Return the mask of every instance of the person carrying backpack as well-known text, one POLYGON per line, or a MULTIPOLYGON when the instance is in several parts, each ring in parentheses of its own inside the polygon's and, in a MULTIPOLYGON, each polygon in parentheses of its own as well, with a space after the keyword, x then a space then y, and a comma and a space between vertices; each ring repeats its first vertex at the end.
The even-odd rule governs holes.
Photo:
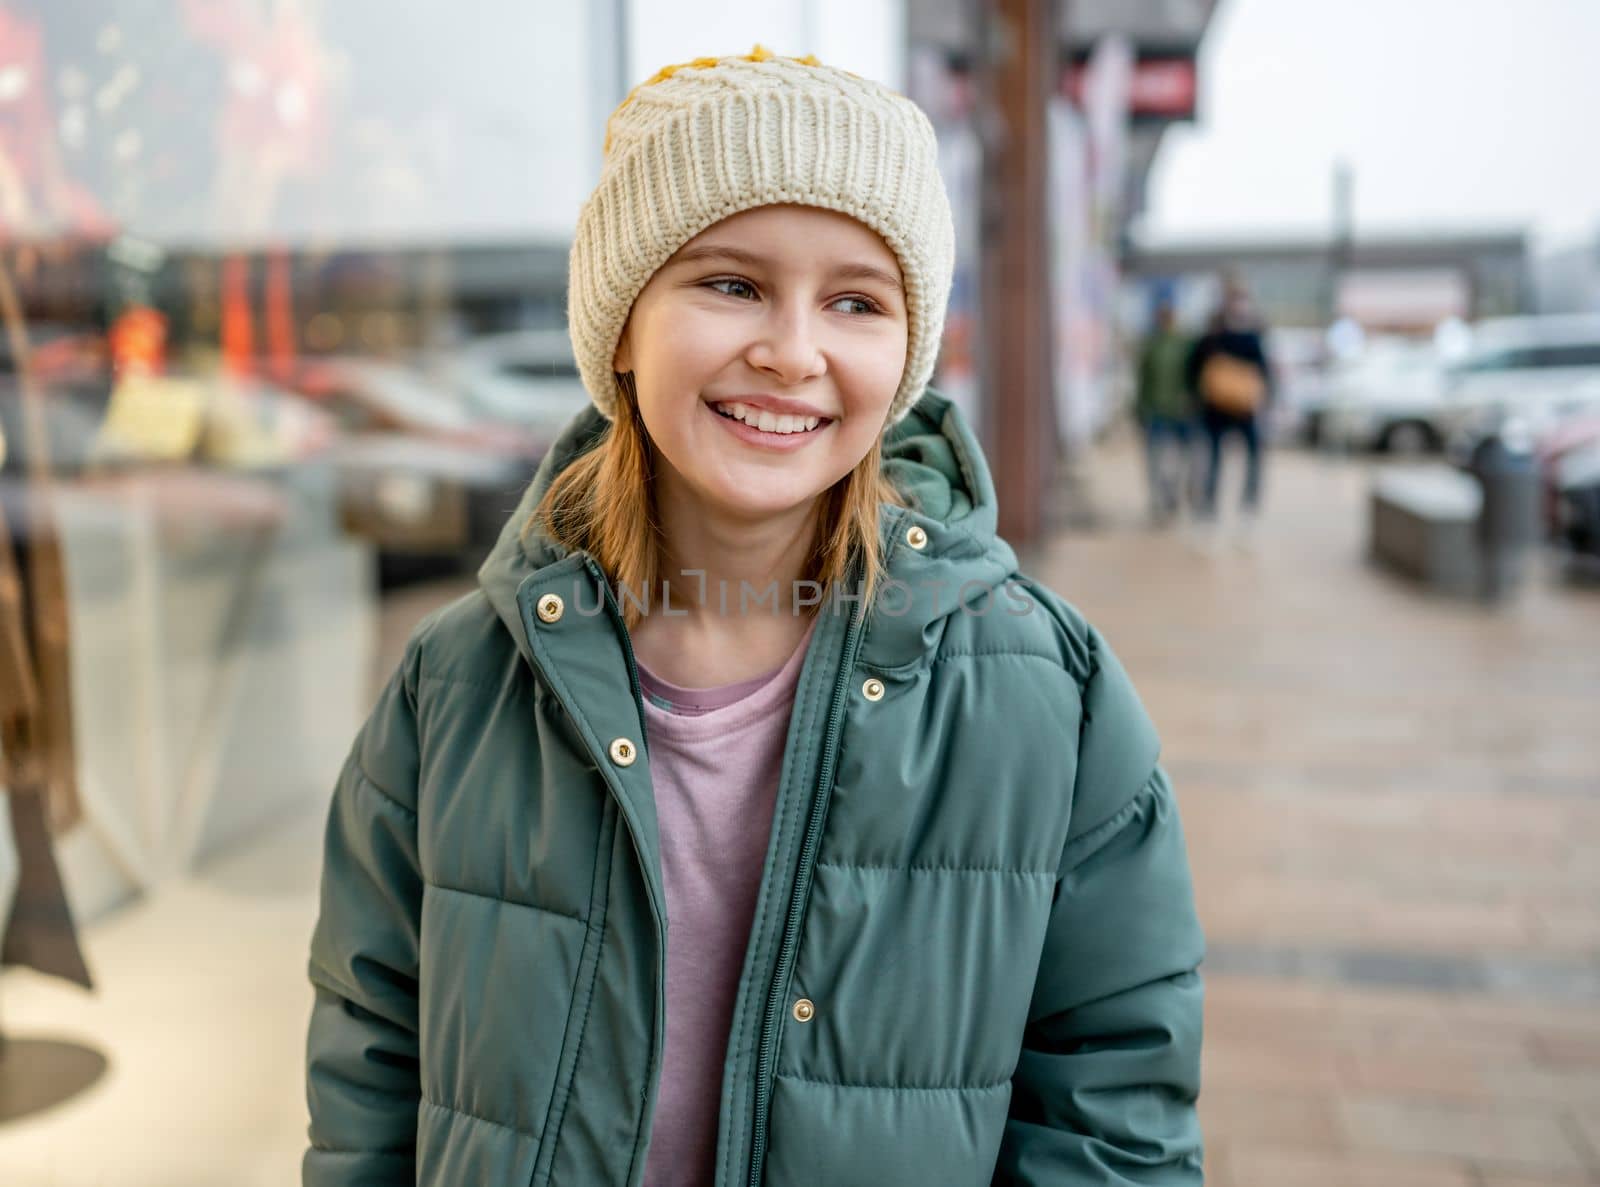
POLYGON ((1206 463, 1199 501, 1200 518, 1215 523, 1224 441, 1231 436, 1238 436, 1246 452, 1246 470, 1240 505, 1242 527, 1248 534, 1256 523, 1261 502, 1263 438, 1263 418, 1272 397, 1272 380, 1260 324, 1248 292, 1238 281, 1227 282, 1223 300, 1206 333, 1196 341, 1187 361, 1186 378, 1200 409, 1200 421, 1206 440, 1206 463))

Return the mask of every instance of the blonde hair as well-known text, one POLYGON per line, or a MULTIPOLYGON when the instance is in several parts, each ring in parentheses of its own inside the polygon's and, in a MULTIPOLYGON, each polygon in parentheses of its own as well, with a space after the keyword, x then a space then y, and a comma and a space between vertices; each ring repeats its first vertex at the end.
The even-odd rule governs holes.
MULTIPOLYGON (((618 409, 598 443, 557 473, 521 532, 524 537, 540 529, 568 549, 588 551, 614 583, 636 593, 621 604, 625 626, 632 631, 644 615, 637 594, 655 590, 660 582, 663 543, 655 502, 654 448, 640 414, 632 372, 616 374, 618 409)), ((880 503, 906 507, 908 501, 883 473, 881 435, 861 461, 818 499, 814 544, 800 577, 819 584, 825 601, 848 581, 853 562, 859 562, 864 614, 885 576, 879 536, 880 503)))

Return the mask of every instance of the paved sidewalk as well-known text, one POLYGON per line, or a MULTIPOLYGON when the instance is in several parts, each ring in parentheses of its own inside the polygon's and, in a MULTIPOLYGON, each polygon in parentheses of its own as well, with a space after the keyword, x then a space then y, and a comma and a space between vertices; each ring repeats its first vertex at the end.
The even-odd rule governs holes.
POLYGON ((1600 1183, 1600 642, 1600 590, 1568 591, 1543 569, 1517 604, 1496 610, 1437 600, 1373 570, 1364 562, 1367 466, 1286 453, 1269 458, 1266 513, 1253 550, 1196 548, 1181 535, 1141 527, 1141 481, 1131 443, 1121 443, 1097 464, 1093 494, 1110 524, 1098 532, 1065 535, 1025 560, 1027 568, 1072 599, 1116 647, 1157 723, 1180 797, 1210 950, 1203 1100, 1210 1182, 1221 1187, 1526 1187, 1600 1183))

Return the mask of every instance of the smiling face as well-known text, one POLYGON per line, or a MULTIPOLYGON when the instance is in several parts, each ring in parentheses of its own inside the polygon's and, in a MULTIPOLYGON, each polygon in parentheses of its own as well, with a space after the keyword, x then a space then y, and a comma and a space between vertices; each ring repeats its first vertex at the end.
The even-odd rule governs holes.
POLYGON ((808 207, 778 204, 735 214, 691 239, 652 276, 632 307, 613 362, 617 372, 633 372, 640 413, 660 459, 658 497, 685 500, 737 518, 765 517, 806 506, 852 470, 878 442, 906 363, 909 320, 898 257, 873 230, 844 214, 808 207))

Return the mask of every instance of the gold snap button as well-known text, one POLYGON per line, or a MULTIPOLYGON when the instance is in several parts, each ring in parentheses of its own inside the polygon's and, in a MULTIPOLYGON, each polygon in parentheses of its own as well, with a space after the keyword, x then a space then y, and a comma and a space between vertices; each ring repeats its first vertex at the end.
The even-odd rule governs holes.
POLYGON ((796 1001, 793 1007, 793 1015, 796 1020, 803 1023, 808 1022, 814 1017, 815 1011, 814 1005, 810 999, 803 998, 796 1001))
POLYGON ((907 530, 905 540, 913 549, 922 550, 926 545, 928 538, 924 529, 918 525, 913 525, 907 530))
POLYGON ((610 757, 617 765, 626 767, 632 765, 637 756, 637 750, 634 744, 627 738, 617 738, 612 741, 609 748, 610 757))
POLYGON ((882 681, 876 678, 868 678, 862 686, 863 695, 870 701, 876 702, 881 700, 885 693, 885 687, 882 681))
POLYGON ((540 598, 537 604, 537 613, 540 619, 547 623, 554 623, 560 619, 564 610, 564 600, 558 595, 551 593, 540 598))

